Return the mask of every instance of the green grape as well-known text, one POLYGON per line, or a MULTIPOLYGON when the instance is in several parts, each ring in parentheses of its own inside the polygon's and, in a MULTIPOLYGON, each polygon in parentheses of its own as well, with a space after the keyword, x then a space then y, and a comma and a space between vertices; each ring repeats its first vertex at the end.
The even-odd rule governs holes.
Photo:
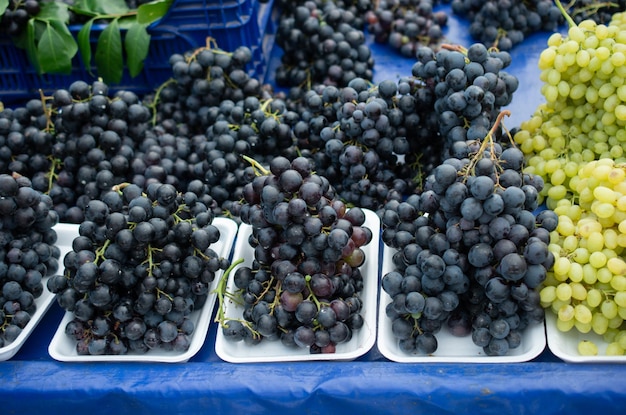
POLYGON ((619 292, 626 292, 626 276, 622 275, 616 275, 611 279, 610 284, 612 288, 619 292))
POLYGON ((621 328, 622 324, 623 324, 624 320, 621 316, 618 315, 611 319, 609 319, 609 328, 616 329, 617 329, 621 328))
POLYGON ((607 347, 605 353, 608 356, 620 356, 624 355, 624 348, 623 348, 616 342, 612 342, 607 345, 607 347))
POLYGON ((574 320, 574 325, 577 331, 584 334, 589 333, 591 330, 591 322, 582 322, 575 319, 574 320))
POLYGON ((597 251, 591 253, 589 257, 589 264, 593 266, 594 268, 599 269, 605 266, 607 261, 606 255, 603 252, 597 251))
POLYGON ((619 331, 618 331, 613 340, 613 341, 617 342, 622 349, 626 349, 626 332, 625 330, 621 330, 619 331))
MULTIPOLYGON (((616 304, 621 308, 626 308, 626 291, 619 291, 615 293, 614 298, 613 298, 616 304)), ((549 287, 544 287, 547 288, 549 287)))
POLYGON ((594 308, 598 307, 601 304, 602 300, 602 294, 600 290, 594 288, 587 290, 587 294, 586 301, 589 307, 594 308))
POLYGON ((559 257, 559 258, 555 260, 555 262, 553 266, 553 270, 555 274, 566 276, 571 268, 571 264, 568 258, 564 257, 559 257))
POLYGON ((592 318, 591 323, 592 330, 598 335, 602 335, 606 333, 608 329, 609 320, 601 313, 595 313, 592 318))
POLYGON ((564 321, 566 321, 573 320, 575 315, 575 311, 574 307, 570 304, 566 304, 559 308, 558 313, 557 315, 559 320, 564 321))
POLYGON ((553 286, 546 286, 541 289, 539 293, 540 295, 540 301, 545 304, 550 304, 555 301, 556 297, 556 288, 553 286))
POLYGON ((568 301, 571 299, 572 295, 572 289, 570 285, 564 282, 557 286, 555 292, 557 300, 558 299, 562 301, 568 301))
POLYGON ((597 270, 590 264, 586 264, 582 266, 583 270, 583 281, 587 284, 594 285, 597 281, 597 270))
POLYGON ((597 270, 597 278, 599 282, 604 283, 609 283, 611 280, 613 275, 610 270, 606 267, 604 267, 597 270))
POLYGON ((582 301, 586 299, 587 295, 587 291, 584 285, 578 282, 570 282, 570 286, 572 291, 571 297, 575 300, 582 301))
POLYGON ((592 314, 590 310, 586 305, 582 304, 577 304, 574 308, 574 317, 577 321, 578 322, 585 324, 590 324, 592 320, 592 314))
POLYGON ((578 343, 578 345, 577 349, 580 355, 585 356, 597 356, 598 354, 598 348, 596 344, 589 340, 583 340, 578 343))
POLYGON ((603 340, 607 343, 610 343, 616 341, 617 336, 620 332, 620 330, 616 328, 612 328, 607 326, 607 329, 602 335, 603 340))
POLYGON ((557 319, 556 324, 556 329, 562 332, 567 332, 573 329, 575 320, 571 319, 566 321, 560 320, 562 319, 557 319))

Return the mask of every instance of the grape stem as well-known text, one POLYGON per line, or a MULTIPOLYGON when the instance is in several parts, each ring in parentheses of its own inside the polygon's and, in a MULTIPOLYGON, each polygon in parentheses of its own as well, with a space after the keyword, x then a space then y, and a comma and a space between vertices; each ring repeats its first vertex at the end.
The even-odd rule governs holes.
POLYGON ((569 15, 561 3, 560 0, 555 0, 555 4, 562 14, 570 27, 572 27, 576 26, 576 24, 572 18, 569 15))
MULTIPOLYGON (((500 125, 505 115, 510 117, 511 113, 509 110, 502 110, 498 115, 493 125, 482 142, 480 147, 474 157, 473 156, 466 168, 466 174, 469 175, 473 170, 477 162, 482 158, 484 153, 488 146, 491 146, 493 150, 494 141, 493 136, 500 125)), ((492 157, 495 156, 495 152, 491 151, 492 157)))
POLYGON ((218 307, 217 314, 214 321, 219 323, 222 327, 226 327, 225 324, 224 300, 226 295, 226 289, 227 283, 230 273, 235 267, 244 262, 244 258, 240 258, 239 260, 233 261, 229 267, 224 271, 224 273, 220 279, 217 286, 214 291, 216 293, 218 301, 218 307))
POLYGON ((57 171, 61 167, 62 161, 59 159, 52 156, 48 156, 51 161, 50 169, 47 175, 48 177, 48 188, 46 194, 49 194, 55 181, 58 177, 57 171))
POLYGON ((271 172, 262 166, 259 162, 252 158, 248 156, 242 154, 242 158, 251 164, 254 169, 257 176, 268 175, 270 175, 271 172))

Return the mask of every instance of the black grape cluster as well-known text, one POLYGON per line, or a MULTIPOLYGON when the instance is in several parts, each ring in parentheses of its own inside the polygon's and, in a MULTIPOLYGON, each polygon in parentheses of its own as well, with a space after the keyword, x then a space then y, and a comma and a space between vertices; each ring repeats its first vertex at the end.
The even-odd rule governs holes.
POLYGON ((10 36, 19 36, 25 29, 31 17, 37 15, 41 8, 39 0, 29 0, 23 1, 13 0, 9 0, 6 10, 4 12, 0 17, 0 33, 5 33, 10 36))
POLYGON ((340 197, 350 204, 377 211, 388 199, 399 199, 415 190, 415 157, 424 150, 424 145, 433 139, 429 134, 436 126, 433 118, 426 117, 420 118, 416 111, 417 104, 408 81, 382 81, 376 86, 361 78, 355 78, 341 89, 331 85, 318 87, 304 93, 301 110, 302 118, 294 127, 294 132, 299 148, 324 149, 311 155, 318 172, 329 179, 340 197))
POLYGON ((521 344, 524 328, 543 321, 544 315, 536 288, 542 283, 555 258, 548 250, 549 234, 557 225, 558 218, 551 210, 545 210, 535 217, 534 212, 537 207, 537 195, 543 184, 539 177, 521 173, 523 153, 515 147, 504 148, 487 138, 484 142, 468 142, 465 157, 447 159, 428 176, 423 194, 409 196, 405 201, 387 203, 382 216, 382 241, 394 250, 392 270, 383 276, 382 288, 393 300, 386 309, 387 318, 392 319, 392 331, 402 350, 411 353, 434 353, 438 346, 436 334, 445 327, 455 336, 471 335, 474 343, 488 355, 504 355, 521 344))
POLYGON ((150 111, 140 100, 136 94, 130 91, 119 91, 110 97, 108 85, 98 80, 90 84, 83 81, 75 81, 66 89, 57 89, 46 102, 50 102, 48 112, 51 124, 48 129, 54 135, 54 142, 50 156, 50 168, 33 173, 33 185, 48 193, 53 200, 55 207, 63 222, 80 223, 84 218, 84 209, 89 200, 98 199, 114 185, 128 181, 132 178, 141 179, 140 185, 145 185, 145 181, 158 180, 165 182, 165 175, 160 167, 148 167, 133 163, 138 145, 143 142, 149 129, 150 111))
POLYGON ((433 7, 439 1, 423 0, 381 0, 375 10, 368 13, 367 19, 368 23, 368 31, 374 35, 374 39, 377 43, 386 44, 406 57, 414 58, 417 50, 420 46, 428 46, 437 50, 444 37, 443 29, 447 24, 448 17, 445 11, 433 11, 433 7))
POLYGON ((363 326, 363 318, 360 313, 362 303, 359 296, 364 283, 360 268, 366 258, 361 247, 369 243, 373 236, 371 230, 365 226, 365 213, 358 207, 347 210, 345 204, 338 199, 327 179, 313 172, 313 166, 308 158, 298 157, 291 161, 284 157, 276 157, 269 163, 269 172, 253 161, 263 172, 244 188, 245 203, 241 210, 241 220, 253 228, 248 242, 255 252, 252 266, 242 266, 236 270, 234 280, 236 287, 241 290, 244 306, 243 321, 221 316, 222 331, 227 339, 255 344, 262 341, 280 340, 285 346, 309 348, 311 353, 333 353, 336 345, 350 340, 354 331, 363 326))
POLYGON ((276 0, 273 5, 280 10, 280 15, 279 20, 288 16, 293 16, 293 12, 297 6, 305 6, 311 8, 323 9, 325 7, 340 8, 343 12, 342 21, 349 24, 355 28, 362 30, 366 28, 368 14, 376 8, 376 1, 372 0, 276 0))
POLYGON ((83 209, 90 200, 98 199, 114 185, 128 181, 145 189, 152 182, 171 184, 180 189, 186 189, 190 182, 197 180, 216 185, 214 192, 215 200, 205 202, 217 213, 224 199, 238 200, 236 192, 247 180, 242 179, 243 164, 238 154, 250 151, 269 154, 277 149, 291 144, 287 126, 280 123, 280 109, 278 99, 263 112, 259 100, 263 94, 260 82, 244 70, 251 57, 250 48, 241 47, 232 52, 226 52, 212 46, 171 56, 173 79, 160 87, 156 93, 142 101, 134 92, 121 90, 110 96, 108 85, 97 80, 90 84, 76 80, 66 89, 57 89, 51 96, 27 101, 26 106, 0 111, 0 173, 15 173, 31 178, 35 189, 50 196, 62 222, 81 223, 84 217, 83 209), (216 152, 230 153, 226 170, 238 176, 235 184, 231 175, 223 180, 223 165, 215 162, 216 152), (227 120, 237 147, 213 126, 221 120, 227 120))
POLYGON ((189 315, 203 306, 209 294, 209 288, 216 272, 229 266, 229 260, 218 256, 211 246, 220 239, 220 229, 213 224, 213 214, 201 200, 202 194, 193 189, 180 194, 171 184, 152 183, 143 194, 142 188, 134 184, 123 184, 108 193, 106 198, 91 200, 85 207, 85 220, 79 225, 79 235, 72 241, 72 250, 64 257, 65 274, 52 276, 48 281, 48 289, 57 295, 57 301, 62 308, 73 313, 73 318, 65 328, 66 335, 76 342, 77 354, 86 355, 145 353, 151 349, 187 351, 195 326, 189 315))
POLYGON ((451 6, 454 13, 468 18, 470 22, 469 33, 473 38, 489 47, 495 47, 501 50, 509 50, 524 40, 525 36, 541 30, 548 31, 554 31, 564 20, 562 15, 552 0, 532 0, 523 2, 510 0, 490 0, 486 1, 466 0, 453 0, 451 6))
POLYGON ((282 16, 278 25, 275 42, 282 50, 281 63, 276 70, 275 77, 277 85, 285 87, 298 86, 309 88, 318 83, 345 86, 351 80, 358 77, 370 80, 373 78, 373 70, 374 61, 363 31, 353 26, 353 14, 345 11, 330 1, 319 8, 314 2, 308 2, 303 6, 297 6, 293 13, 282 16))
POLYGON ((423 87, 417 90, 416 95, 419 101, 425 101, 424 96, 429 96, 428 102, 433 101, 432 107, 426 107, 426 111, 432 111, 436 114, 438 122, 438 133, 441 138, 442 160, 452 156, 457 157, 454 153, 455 143, 483 139, 496 119, 501 109, 510 103, 519 84, 517 78, 503 70, 511 64, 511 57, 507 51, 488 50, 482 43, 476 43, 466 48, 455 46, 446 46, 435 52, 431 47, 421 47, 417 53, 417 61, 412 68, 412 75, 422 82, 423 87))
POLYGON ((218 45, 211 43, 204 47, 182 53, 174 53, 169 60, 172 70, 172 79, 160 86, 155 94, 145 101, 153 101, 149 104, 156 112, 155 123, 163 123, 186 124, 187 134, 202 134, 215 120, 219 106, 225 100, 236 102, 250 96, 262 97, 262 86, 259 80, 248 73, 247 66, 252 60, 252 50, 246 46, 241 46, 230 52, 220 49, 218 45))
POLYGON ((98 197, 112 186, 140 173, 142 177, 151 177, 151 169, 132 170, 131 161, 135 154, 135 149, 145 136, 150 118, 150 112, 133 92, 121 91, 112 97, 108 97, 108 86, 98 80, 89 85, 83 81, 75 81, 66 89, 57 89, 52 96, 29 100, 24 107, 3 110, 0 114, 0 173, 12 174, 16 173, 31 179, 33 188, 49 196, 61 222, 80 223, 83 218, 83 209, 87 201, 98 197))
POLYGON ((235 203, 243 198, 241 194, 243 186, 251 181, 254 176, 252 168, 241 156, 254 155, 257 161, 263 162, 279 155, 285 155, 291 159, 295 157, 293 132, 292 127, 300 118, 299 114, 288 109, 285 101, 277 96, 260 99, 255 96, 249 96, 236 102, 229 100, 222 101, 219 107, 215 107, 213 123, 207 130, 195 153, 203 155, 198 163, 192 165, 193 175, 202 179, 209 187, 209 191, 218 206, 234 213, 231 209, 238 209, 235 203))
POLYGON ((24 177, 0 174, 0 258, 0 339, 0 348, 7 346, 15 340, 30 321, 33 314, 37 309, 36 299, 42 295, 44 288, 43 279, 57 271, 60 252, 56 245, 57 235, 53 227, 58 221, 58 216, 53 209, 50 198, 32 188, 30 180, 24 177))

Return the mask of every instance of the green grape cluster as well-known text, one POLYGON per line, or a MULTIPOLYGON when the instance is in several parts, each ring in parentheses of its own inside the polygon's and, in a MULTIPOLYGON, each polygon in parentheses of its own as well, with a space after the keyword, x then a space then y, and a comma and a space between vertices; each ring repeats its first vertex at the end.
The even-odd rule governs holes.
MULTIPOLYGON (((541 305, 556 316, 556 328, 564 332, 595 333, 604 339, 607 355, 622 355, 626 353, 626 261, 622 258, 626 247, 626 71, 626 13, 616 13, 607 25, 588 20, 576 23, 566 16, 570 26, 567 34, 555 33, 549 39, 539 58, 541 92, 545 100, 514 134, 514 140, 525 155, 525 173, 538 175, 546 182, 538 200, 558 215, 558 223, 551 235, 549 248, 556 259, 540 290, 541 305)), ((585 355, 599 354, 602 348, 586 337, 578 346, 579 353, 585 355)))
POLYGON ((536 110, 531 118, 523 122, 513 138, 524 154, 527 162, 527 172, 541 176, 545 182, 540 201, 552 209, 556 206, 556 202, 575 192, 570 183, 581 165, 604 157, 623 163, 626 159, 626 13, 617 13, 608 25, 598 24, 591 20, 585 20, 576 25, 571 21, 567 36, 557 32, 549 38, 547 46, 540 55, 538 64, 541 71, 540 78, 543 83, 541 92, 546 100, 536 110))
MULTIPOLYGON (((551 233, 550 251, 555 255, 555 262, 540 291, 540 298, 543 306, 555 313, 557 329, 563 331, 576 330, 582 333, 593 332, 601 336, 608 345, 605 353, 609 355, 625 355, 626 345, 626 263, 623 258, 626 241, 626 167, 609 158, 587 162, 569 182, 577 196, 577 202, 567 199, 560 200, 553 211, 559 216, 558 226, 551 233)), ((597 354, 598 347, 588 338, 577 347, 581 354, 597 354)))

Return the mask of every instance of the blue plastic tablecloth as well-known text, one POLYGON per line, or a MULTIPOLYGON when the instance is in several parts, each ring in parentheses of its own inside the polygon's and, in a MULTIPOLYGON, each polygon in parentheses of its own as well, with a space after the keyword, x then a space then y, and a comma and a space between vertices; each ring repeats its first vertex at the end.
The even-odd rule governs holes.
MULTIPOLYGON (((213 351, 217 327, 212 325, 203 348, 188 363, 67 363, 54 361, 48 354, 47 349, 64 311, 55 303, 17 354, 10 361, 0 362, 0 414, 144 414, 204 413, 253 414, 260 413, 283 414, 321 414, 330 413, 371 414, 503 414, 556 414, 623 413, 626 406, 626 364, 570 364, 562 362, 546 349, 539 357, 530 362, 507 364, 411 364, 390 362, 379 353, 376 346, 367 354, 352 362, 317 362, 232 364, 221 361, 213 351)), ((520 79, 520 89, 514 94, 511 117, 504 124, 510 129, 529 117, 541 100, 539 74, 536 62, 549 34, 541 33, 532 36, 512 51, 513 65, 507 70, 520 79)), ((411 61, 389 50, 386 46, 372 44, 376 60, 375 82, 410 74, 411 61)), ((447 37, 467 46, 472 43, 465 32, 467 24, 451 17, 447 37)), ((275 49, 269 68, 270 74, 280 52, 275 49)))

